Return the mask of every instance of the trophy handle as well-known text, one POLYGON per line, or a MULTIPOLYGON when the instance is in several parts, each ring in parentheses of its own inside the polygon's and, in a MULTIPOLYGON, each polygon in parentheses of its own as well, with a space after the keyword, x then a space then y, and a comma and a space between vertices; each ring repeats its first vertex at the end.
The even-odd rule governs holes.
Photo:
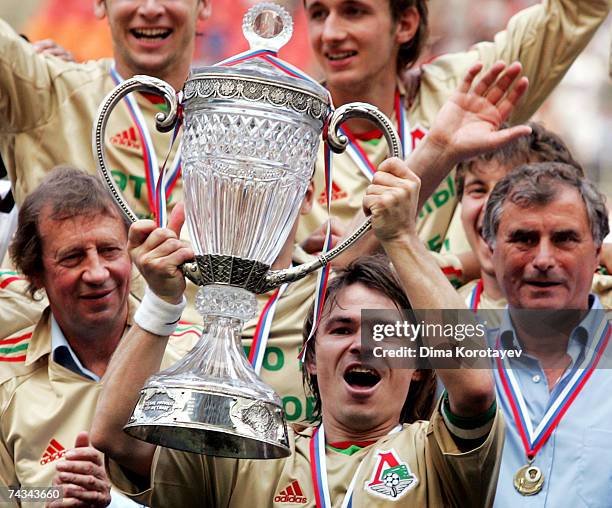
MULTIPOLYGON (((128 219, 133 223, 139 219, 131 209, 111 175, 106 163, 104 136, 107 122, 111 112, 118 103, 129 93, 139 91, 159 95, 164 98, 168 113, 158 112, 155 117, 157 131, 168 132, 172 130, 179 118, 179 99, 174 88, 165 81, 147 75, 138 75, 124 81, 112 90, 105 98, 98 110, 92 133, 92 147, 98 171, 103 180, 117 204, 128 219)), ((181 268, 185 276, 197 284, 200 278, 196 261, 184 263, 181 268)))
POLYGON ((92 147, 98 171, 119 207, 131 222, 136 222, 138 218, 125 200, 107 167, 104 138, 106 125, 111 112, 116 105, 129 93, 136 91, 146 92, 162 96, 169 109, 168 113, 160 112, 155 115, 156 127, 160 132, 167 132, 172 130, 178 119, 179 101, 173 87, 164 81, 150 76, 138 75, 124 81, 112 90, 105 98, 98 110, 92 133, 92 147))
MULTIPOLYGON (((391 121, 376 107, 366 103, 354 102, 340 107, 333 112, 324 131, 323 136, 327 138, 331 150, 337 153, 342 153, 348 145, 348 138, 339 130, 342 124, 352 118, 360 118, 369 120, 376 124, 381 129, 389 147, 392 157, 403 158, 403 151, 400 139, 391 121)), ((296 281, 325 265, 345 251, 366 234, 371 229, 371 219, 369 216, 353 233, 342 242, 327 253, 322 254, 312 261, 293 267, 281 270, 271 271, 267 274, 262 292, 266 292, 286 282, 296 281)))

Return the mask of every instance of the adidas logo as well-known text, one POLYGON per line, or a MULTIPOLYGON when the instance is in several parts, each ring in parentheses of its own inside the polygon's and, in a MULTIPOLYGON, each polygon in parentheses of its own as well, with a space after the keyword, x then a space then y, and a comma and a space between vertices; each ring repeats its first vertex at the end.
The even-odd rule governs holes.
POLYGON ((302 491, 297 480, 294 480, 290 485, 283 490, 274 498, 274 502, 281 503, 303 504, 307 504, 307 498, 304 496, 302 491))
MULTIPOLYGON (((332 181, 332 190, 331 201, 334 201, 345 198, 349 195, 345 191, 340 188, 335 181, 332 181)), ((322 205, 326 205, 327 199, 325 191, 323 191, 318 199, 318 203, 322 205)))
POLYGON ((121 146, 140 150, 141 146, 140 141, 137 135, 136 129, 133 126, 128 129, 114 135, 110 140, 112 145, 121 146))
POLYGON ((39 464, 44 465, 48 463, 59 459, 63 457, 66 451, 64 447, 60 443, 54 439, 51 439, 50 442, 42 456, 39 464))

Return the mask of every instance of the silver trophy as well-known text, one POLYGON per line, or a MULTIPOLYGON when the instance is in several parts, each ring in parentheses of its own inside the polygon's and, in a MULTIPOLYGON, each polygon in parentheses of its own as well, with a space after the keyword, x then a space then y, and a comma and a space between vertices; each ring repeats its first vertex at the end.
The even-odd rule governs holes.
POLYGON ((370 228, 369 220, 339 246, 304 265, 274 271, 270 270, 296 220, 313 172, 322 131, 334 152, 343 152, 349 140, 339 131, 342 123, 352 117, 369 118, 382 129, 393 156, 402 157, 400 141, 390 120, 370 104, 352 103, 333 111, 326 89, 275 57, 275 53, 291 38, 292 17, 276 4, 256 4, 244 17, 243 30, 252 50, 228 63, 193 70, 178 97, 171 85, 149 76, 137 76, 117 86, 101 105, 93 132, 93 147, 99 171, 120 207, 131 220, 137 220, 108 171, 104 153, 104 129, 111 110, 128 92, 140 91, 163 95, 170 112, 156 115, 157 129, 168 132, 176 125, 179 109, 183 110, 182 164, 187 227, 196 253, 195 261, 182 266, 186 277, 199 286, 195 304, 204 321, 204 333, 195 347, 180 362, 148 379, 125 431, 137 438, 166 447, 217 456, 247 458, 276 458, 290 455, 287 432, 280 397, 255 374, 240 345, 243 323, 257 315, 256 293, 264 293, 289 281, 294 281, 321 267, 350 246, 370 228))

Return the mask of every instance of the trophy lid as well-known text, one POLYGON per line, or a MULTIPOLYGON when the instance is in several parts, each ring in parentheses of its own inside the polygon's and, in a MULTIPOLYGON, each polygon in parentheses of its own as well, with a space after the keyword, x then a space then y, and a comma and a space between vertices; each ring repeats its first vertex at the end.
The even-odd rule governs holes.
POLYGON ((243 19, 243 33, 250 45, 250 49, 211 66, 195 68, 185 84, 184 95, 186 100, 196 95, 201 97, 222 96, 226 98, 239 96, 250 100, 266 102, 279 107, 290 106, 299 112, 305 112, 319 119, 324 119, 331 102, 328 91, 321 85, 302 71, 277 57, 278 50, 288 42, 293 32, 293 22, 289 13, 279 5, 271 3, 258 3, 247 11, 243 19), (256 85, 264 85, 263 89, 256 85))

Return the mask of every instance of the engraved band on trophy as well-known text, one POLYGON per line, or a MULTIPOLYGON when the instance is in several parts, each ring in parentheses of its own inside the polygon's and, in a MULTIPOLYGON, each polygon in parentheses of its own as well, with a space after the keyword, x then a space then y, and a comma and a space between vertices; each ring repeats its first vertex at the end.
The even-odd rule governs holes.
POLYGON ((156 114, 157 129, 168 132, 177 122, 180 103, 184 118, 181 152, 186 221, 196 260, 183 266, 184 275, 200 287, 195 303, 204 320, 204 333, 195 347, 178 363, 148 379, 125 431, 141 440, 176 449, 219 456, 247 458, 279 458, 290 454, 286 425, 279 396, 257 376, 241 349, 241 326, 258 313, 255 295, 299 279, 322 266, 349 247, 370 228, 369 218, 344 242, 310 262, 283 270, 270 271, 295 221, 312 175, 322 132, 335 153, 344 151, 348 141, 339 131, 341 124, 352 117, 368 118, 381 128, 393 156, 402 157, 400 141, 390 120, 373 106, 362 103, 346 104, 333 112, 327 90, 305 75, 283 70, 289 65, 275 57, 275 53, 292 35, 292 19, 280 5, 257 4, 246 13, 242 29, 251 46, 251 56, 240 57, 235 65, 216 65, 193 70, 178 96, 169 84, 155 78, 139 75, 120 84, 104 100, 93 128, 93 147, 98 169, 123 212, 133 221, 137 219, 112 178, 105 161, 104 132, 107 119, 114 106, 129 92, 142 91, 163 96, 169 112, 156 114), (268 58, 256 57, 262 51, 268 58))

